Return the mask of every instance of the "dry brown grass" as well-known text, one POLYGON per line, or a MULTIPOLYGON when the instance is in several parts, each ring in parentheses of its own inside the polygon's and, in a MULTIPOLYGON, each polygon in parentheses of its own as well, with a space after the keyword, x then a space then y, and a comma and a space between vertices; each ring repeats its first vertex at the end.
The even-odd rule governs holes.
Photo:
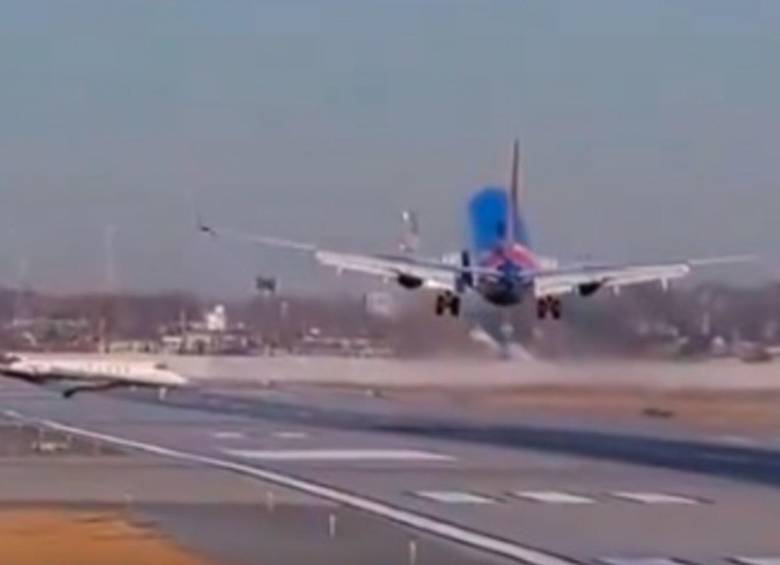
POLYGON ((44 565, 48 564, 67 565, 206 565, 205 561, 188 553, 154 531, 134 526, 116 513, 93 513, 56 509, 23 509, 0 509, 0 563, 19 565, 44 565))

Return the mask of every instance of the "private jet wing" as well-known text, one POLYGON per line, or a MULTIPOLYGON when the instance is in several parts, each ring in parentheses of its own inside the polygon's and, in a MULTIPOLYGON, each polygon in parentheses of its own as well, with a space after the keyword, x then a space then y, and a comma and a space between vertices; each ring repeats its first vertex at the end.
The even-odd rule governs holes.
POLYGON ((212 227, 200 224, 200 231, 215 238, 224 237, 265 246, 280 248, 307 253, 322 265, 333 268, 340 272, 350 271, 394 280, 409 288, 425 288, 454 291, 459 290, 464 275, 475 276, 501 276, 500 272, 495 269, 476 266, 463 265, 408 255, 374 254, 365 254, 322 249, 314 245, 285 239, 241 233, 233 230, 212 227))
POLYGON ((561 296, 576 291, 586 296, 604 288, 619 289, 626 286, 656 282, 666 285, 672 280, 685 277, 698 267, 754 261, 756 257, 747 255, 739 255, 690 260, 677 262, 649 264, 605 265, 587 265, 543 271, 528 274, 532 281, 536 298, 561 296))

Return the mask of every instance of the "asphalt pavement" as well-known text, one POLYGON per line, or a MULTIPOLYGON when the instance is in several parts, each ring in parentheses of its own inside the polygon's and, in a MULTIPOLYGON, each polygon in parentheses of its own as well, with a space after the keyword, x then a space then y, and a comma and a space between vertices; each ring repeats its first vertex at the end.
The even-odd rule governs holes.
MULTIPOLYGON (((164 400, 142 391, 107 395, 85 394, 66 402, 52 393, 14 385, 0 394, 0 411, 8 422, 25 422, 124 453, 167 461, 181 468, 207 470, 210 476, 239 478, 257 503, 244 514, 194 514, 164 505, 164 497, 148 501, 174 534, 219 561, 236 562, 223 548, 240 546, 247 533, 234 524, 257 523, 262 539, 285 539, 287 547, 296 547, 297 525, 310 522, 292 510, 272 527, 253 515, 267 505, 269 488, 302 497, 317 510, 310 514, 311 528, 343 540, 373 539, 357 526, 372 524, 387 533, 357 547, 339 546, 340 555, 367 556, 374 549, 391 562, 451 563, 622 564, 637 565, 742 563, 768 565, 780 562, 780 452, 772 442, 713 438, 653 422, 629 426, 529 415, 492 417, 445 404, 411 405, 371 396, 300 387, 288 390, 223 390, 212 388, 170 393, 164 400), (216 532, 210 537, 196 534, 204 529, 216 532)), ((247 544, 258 562, 295 563, 289 552, 272 551, 273 544, 247 544)))

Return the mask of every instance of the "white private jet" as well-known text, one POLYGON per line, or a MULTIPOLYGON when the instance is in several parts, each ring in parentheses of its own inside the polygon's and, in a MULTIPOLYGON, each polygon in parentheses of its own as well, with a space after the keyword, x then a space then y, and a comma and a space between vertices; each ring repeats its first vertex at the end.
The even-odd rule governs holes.
POLYGON ((25 381, 29 383, 42 386, 53 383, 63 383, 68 386, 62 393, 65 398, 70 398, 79 392, 102 391, 118 388, 140 387, 157 389, 163 398, 169 388, 185 387, 189 381, 162 363, 69 358, 36 358, 12 355, 7 355, 0 362, 0 375, 25 381))
MULTIPOLYGON (((212 237, 229 237, 267 246, 283 248, 312 255, 315 260, 340 272, 349 271, 371 275, 396 282, 406 289, 428 288, 437 293, 435 309, 438 316, 448 312, 457 318, 461 309, 461 296, 472 290, 489 303, 498 306, 514 306, 530 297, 536 301, 538 318, 543 319, 549 316, 559 319, 562 311, 561 297, 572 292, 588 298, 603 288, 618 291, 623 287, 654 282, 667 286, 669 281, 689 275, 694 267, 755 260, 753 256, 730 256, 644 264, 640 263, 619 264, 597 263, 562 265, 556 260, 539 256, 531 250, 526 228, 518 208, 519 185, 521 181, 519 145, 516 140, 513 147, 510 190, 489 187, 476 194, 470 203, 474 241, 472 248, 461 252, 452 260, 425 258, 412 253, 414 246, 403 245, 401 254, 363 254, 322 249, 316 245, 274 237, 245 234, 228 229, 217 228, 200 223, 199 230, 212 237)), ((416 219, 407 219, 416 227, 416 219)))

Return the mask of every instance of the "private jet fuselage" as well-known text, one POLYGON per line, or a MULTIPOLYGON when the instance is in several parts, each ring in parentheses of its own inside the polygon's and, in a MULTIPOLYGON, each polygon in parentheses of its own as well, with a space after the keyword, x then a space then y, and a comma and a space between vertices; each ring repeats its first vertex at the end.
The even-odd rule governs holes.
POLYGON ((56 382, 67 383, 72 385, 62 393, 69 398, 78 392, 104 390, 127 387, 146 387, 160 389, 176 388, 187 384, 188 380, 161 363, 149 362, 56 358, 40 358, 12 357, 0 365, 0 374, 38 385, 44 385, 56 382))

